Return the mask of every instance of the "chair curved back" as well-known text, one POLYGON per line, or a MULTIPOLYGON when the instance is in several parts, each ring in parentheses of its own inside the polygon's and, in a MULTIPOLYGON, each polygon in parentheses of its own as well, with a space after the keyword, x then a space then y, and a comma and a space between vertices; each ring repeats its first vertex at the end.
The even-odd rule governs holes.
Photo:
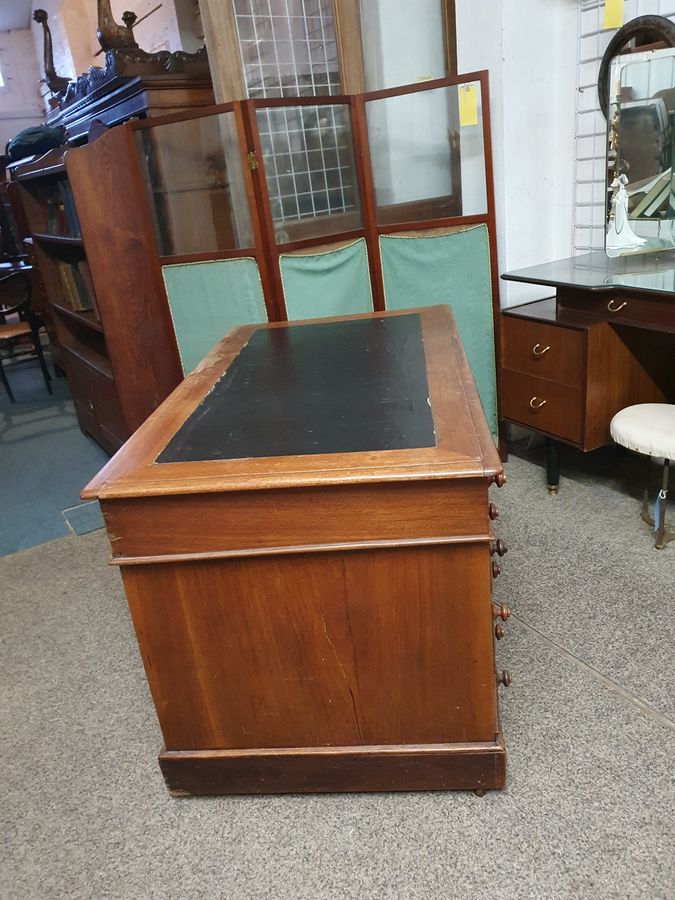
POLYGON ((33 315, 30 307, 32 284, 28 272, 14 271, 0 278, 0 316, 4 317, 17 312, 22 320, 32 321, 33 315))

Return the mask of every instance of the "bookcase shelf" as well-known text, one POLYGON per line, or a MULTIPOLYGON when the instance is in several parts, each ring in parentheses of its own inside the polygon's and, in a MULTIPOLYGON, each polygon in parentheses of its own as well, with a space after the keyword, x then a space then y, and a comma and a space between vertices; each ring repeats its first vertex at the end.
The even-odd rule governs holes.
POLYGON ((90 435, 108 452, 114 453, 128 436, 103 327, 94 310, 97 305, 93 276, 89 269, 83 237, 78 235, 80 224, 75 198, 66 172, 64 160, 65 148, 58 148, 39 158, 18 164, 12 171, 12 179, 33 240, 33 253, 47 299, 52 327, 50 338, 54 347, 54 359, 67 375, 81 429, 90 435))
POLYGON ((33 238, 41 242, 59 244, 76 247, 84 247, 83 239, 79 237, 37 232, 33 232, 33 238))
MULTIPOLYGON (((40 281, 55 363, 66 372, 80 427, 108 452, 114 454, 154 408, 167 396, 181 378, 175 345, 167 347, 165 312, 148 300, 148 293, 158 294, 159 284, 148 284, 132 253, 118 256, 113 245, 101 250, 101 215, 113 233, 137 234, 146 198, 139 198, 129 178, 134 164, 133 151, 126 142, 125 120, 138 115, 148 120, 171 109, 179 112, 214 102, 209 78, 189 79, 182 75, 168 74, 164 76, 117 78, 57 115, 67 129, 69 144, 8 166, 16 206, 21 209, 31 241, 31 257, 40 281), (73 183, 67 164, 68 154, 93 149, 86 159, 87 185, 73 183), (101 136, 114 136, 119 131, 113 155, 102 159, 96 152, 101 136), (89 123, 96 119, 98 139, 89 138, 89 123)), ((133 250, 146 257, 151 239, 148 234, 133 250)))
POLYGON ((85 310, 80 311, 74 310, 56 301, 52 301, 52 306, 61 316, 65 316, 82 324, 88 328, 90 328, 100 333, 104 332, 102 324, 97 320, 93 311, 85 310))
POLYGON ((113 381, 113 376, 109 360, 103 355, 97 352, 86 344, 75 339, 63 341, 62 348, 69 354, 73 355, 109 380, 113 381))

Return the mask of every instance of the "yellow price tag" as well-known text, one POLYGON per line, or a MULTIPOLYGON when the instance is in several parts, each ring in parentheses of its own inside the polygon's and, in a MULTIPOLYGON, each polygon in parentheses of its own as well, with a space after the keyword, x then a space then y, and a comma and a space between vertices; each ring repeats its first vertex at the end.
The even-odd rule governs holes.
POLYGON ((478 124, 478 118, 476 84, 459 85, 458 93, 459 109, 459 120, 460 126, 469 126, 478 124))
POLYGON ((605 0, 603 24, 604 29, 609 29, 620 28, 624 22, 624 0, 605 0))

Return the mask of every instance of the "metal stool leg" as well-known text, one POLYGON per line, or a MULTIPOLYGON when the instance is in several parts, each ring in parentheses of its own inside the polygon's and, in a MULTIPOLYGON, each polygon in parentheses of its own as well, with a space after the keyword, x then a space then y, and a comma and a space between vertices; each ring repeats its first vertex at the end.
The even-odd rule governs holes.
POLYGON ((669 467, 670 463, 669 459, 665 459, 662 476, 662 485, 659 494, 659 511, 656 535, 655 546, 656 549, 663 549, 665 546, 664 540, 666 508, 668 492, 669 472, 669 467))
POLYGON ((0 361, 0 378, 11 403, 15 403, 15 399, 6 376, 5 370, 1 360, 0 361))

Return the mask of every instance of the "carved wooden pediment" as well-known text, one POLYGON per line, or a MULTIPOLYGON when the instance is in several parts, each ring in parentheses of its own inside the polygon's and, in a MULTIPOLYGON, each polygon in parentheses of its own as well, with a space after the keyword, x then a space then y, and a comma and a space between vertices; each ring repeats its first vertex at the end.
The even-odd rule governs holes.
POLYGON ((52 38, 47 22, 48 16, 45 10, 35 10, 33 17, 35 21, 42 25, 44 33, 44 53, 45 81, 55 96, 51 103, 62 109, 92 93, 110 80, 121 77, 128 78, 156 75, 182 75, 199 79, 211 79, 205 46, 195 53, 161 51, 154 53, 149 53, 140 48, 133 34, 133 28, 137 18, 135 12, 127 11, 122 15, 123 26, 115 21, 109 0, 97 0, 98 18, 97 38, 101 47, 105 52, 105 67, 93 67, 73 81, 57 75, 54 67, 52 38))

